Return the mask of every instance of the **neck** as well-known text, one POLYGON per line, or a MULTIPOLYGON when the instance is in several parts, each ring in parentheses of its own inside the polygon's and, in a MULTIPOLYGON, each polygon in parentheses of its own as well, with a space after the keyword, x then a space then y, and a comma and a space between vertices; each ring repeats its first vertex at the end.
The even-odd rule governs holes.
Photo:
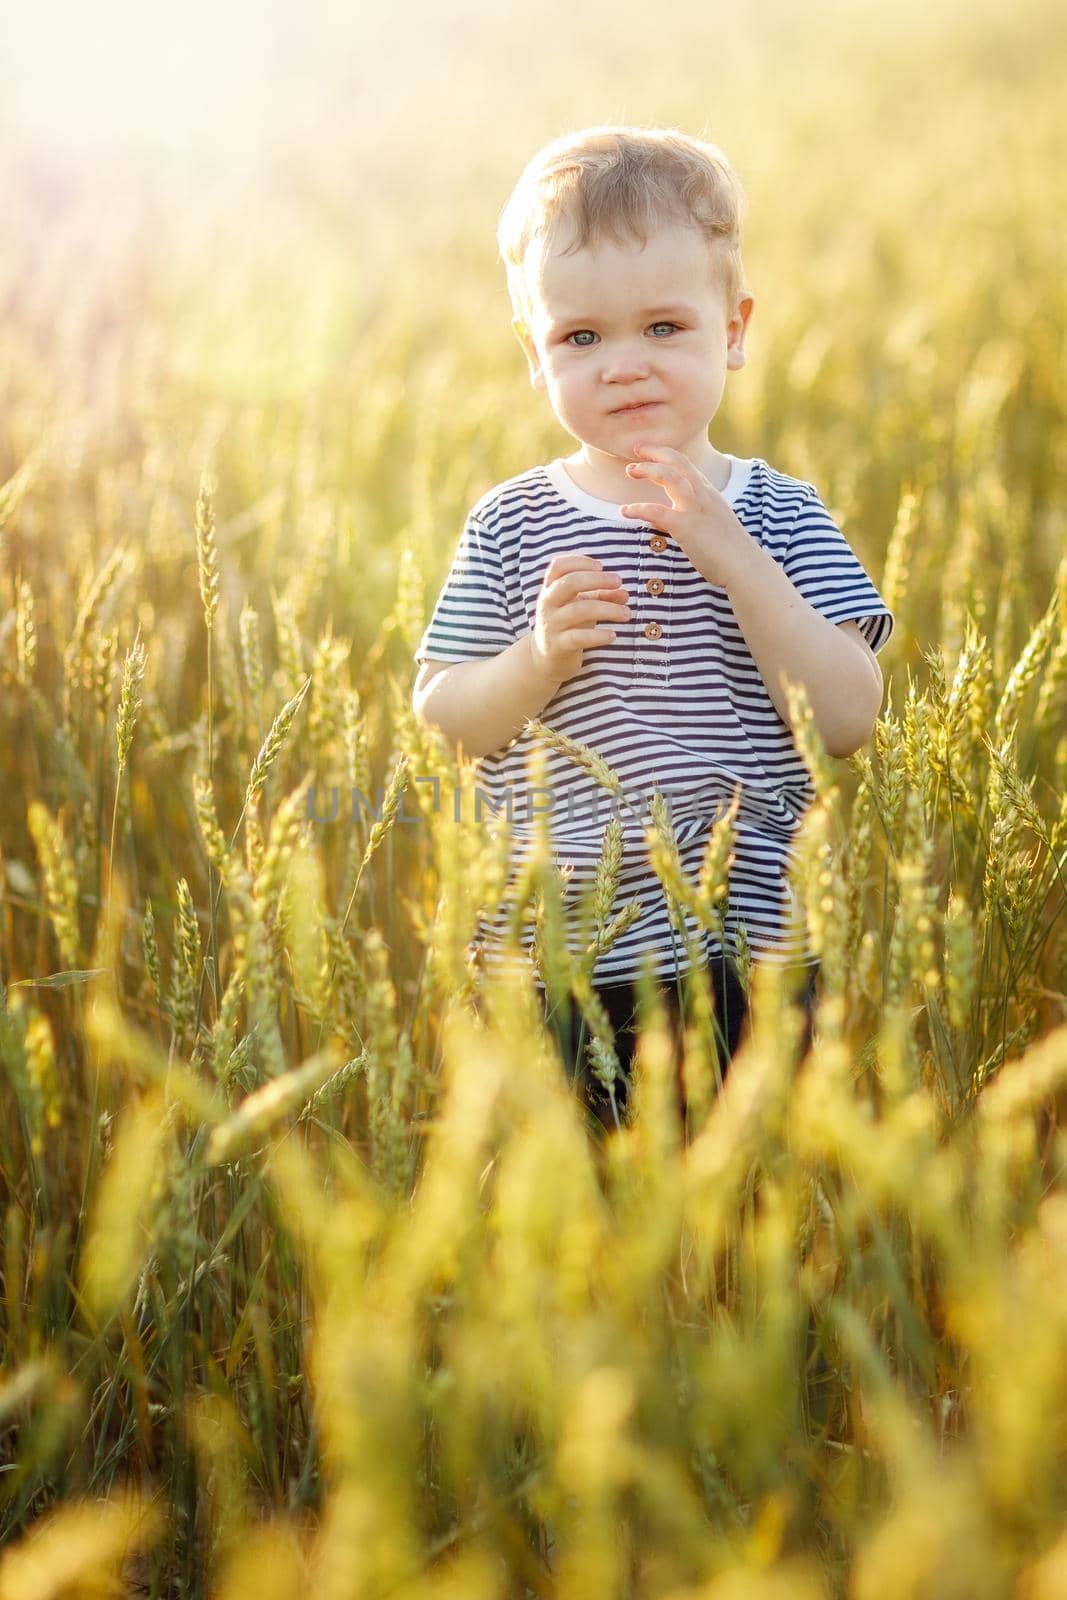
MULTIPOLYGON (((648 479, 632 479, 626 473, 627 459, 585 446, 563 461, 573 481, 588 494, 618 505, 640 500, 652 503, 670 504, 670 498, 662 488, 648 479)), ((724 490, 730 475, 730 461, 705 440, 703 450, 685 450, 681 451, 717 490, 724 490)))

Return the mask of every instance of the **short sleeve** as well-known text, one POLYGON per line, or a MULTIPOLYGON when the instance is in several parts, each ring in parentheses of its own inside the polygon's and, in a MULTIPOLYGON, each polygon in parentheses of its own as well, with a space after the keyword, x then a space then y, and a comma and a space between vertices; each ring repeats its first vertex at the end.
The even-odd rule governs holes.
POLYGON ((490 530, 472 513, 467 516, 447 577, 413 657, 419 663, 427 659, 456 662, 495 656, 514 642, 517 636, 511 622, 503 562, 498 544, 490 530))
POLYGON ((819 613, 834 623, 856 620, 865 639, 875 654, 887 643, 893 630, 895 620, 865 569, 812 486, 810 497, 803 502, 792 530, 782 563, 786 574, 799 592, 819 613))

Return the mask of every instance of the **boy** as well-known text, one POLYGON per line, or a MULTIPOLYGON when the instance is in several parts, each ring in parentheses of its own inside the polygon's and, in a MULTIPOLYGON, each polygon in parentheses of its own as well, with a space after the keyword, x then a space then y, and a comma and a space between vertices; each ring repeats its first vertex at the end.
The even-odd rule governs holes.
MULTIPOLYGON (((619 776, 635 810, 622 809, 623 858, 614 911, 637 899, 643 913, 598 960, 593 979, 612 1019, 624 1072, 632 1049, 636 978, 642 951, 653 951, 655 977, 670 987, 688 967, 643 839, 653 785, 667 795, 683 870, 697 878, 708 830, 740 790, 723 949, 692 919, 726 1024, 728 1058, 738 1039, 746 1005, 735 965, 741 923, 752 959, 816 966, 802 928, 793 923, 786 875, 792 838, 814 795, 790 732, 783 674, 804 684, 828 752, 845 757, 870 739, 884 690, 875 654, 889 639, 894 619, 811 484, 717 450, 707 437, 730 371, 741 368, 753 297, 744 286, 740 252, 741 187, 719 148, 672 130, 601 126, 555 140, 533 156, 501 214, 498 239, 530 380, 580 446, 571 456, 527 469, 486 492, 469 513, 445 584, 416 653, 415 715, 480 760, 479 781, 498 806, 513 798, 513 839, 521 840, 543 798, 526 796, 527 718, 536 718, 600 754, 619 776)), ((603 839, 606 793, 577 762, 547 750, 552 843, 578 897, 595 873, 603 839)), ((496 966, 506 907, 480 937, 486 964, 496 966)))

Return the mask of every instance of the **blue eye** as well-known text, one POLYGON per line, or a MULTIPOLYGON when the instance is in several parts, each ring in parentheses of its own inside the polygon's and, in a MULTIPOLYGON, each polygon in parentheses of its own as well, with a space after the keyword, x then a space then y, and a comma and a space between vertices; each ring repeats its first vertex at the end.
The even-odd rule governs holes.
MULTIPOLYGON (((590 344, 585 342, 578 344, 572 344, 573 340, 587 334, 594 340, 597 336, 593 331, 588 329, 580 329, 565 336, 563 342, 574 348, 591 348, 590 344)), ((653 328, 666 328, 673 331, 681 331, 679 325, 669 321, 663 321, 650 325, 653 328)))

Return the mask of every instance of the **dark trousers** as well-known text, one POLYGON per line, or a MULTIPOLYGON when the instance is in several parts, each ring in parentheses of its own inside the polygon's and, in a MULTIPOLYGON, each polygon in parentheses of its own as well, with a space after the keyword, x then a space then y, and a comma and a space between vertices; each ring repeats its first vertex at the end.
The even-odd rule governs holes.
MULTIPOLYGON (((566 1021, 555 1012, 549 1013, 545 991, 538 990, 543 1017, 557 1040, 569 1078, 580 1084, 584 1101, 596 1120, 607 1130, 617 1126, 610 1095, 593 1073, 586 1053, 591 1030, 572 1001, 566 1021)), ((729 956, 719 956, 708 964, 714 1001, 720 1070, 725 1079, 730 1059, 736 1053, 748 1020, 748 1002, 735 966, 729 956)), ((614 1083, 615 1105, 621 1125, 631 1076, 638 1024, 636 982, 593 986, 610 1020, 622 1077, 614 1083)), ((682 1027, 682 999, 677 978, 659 978, 655 985, 678 1038, 682 1027)), ((801 1053, 810 1048, 818 967, 811 966, 800 998, 807 1018, 801 1053)), ((680 1111, 686 1110, 680 1072, 678 1083, 680 1111)))

